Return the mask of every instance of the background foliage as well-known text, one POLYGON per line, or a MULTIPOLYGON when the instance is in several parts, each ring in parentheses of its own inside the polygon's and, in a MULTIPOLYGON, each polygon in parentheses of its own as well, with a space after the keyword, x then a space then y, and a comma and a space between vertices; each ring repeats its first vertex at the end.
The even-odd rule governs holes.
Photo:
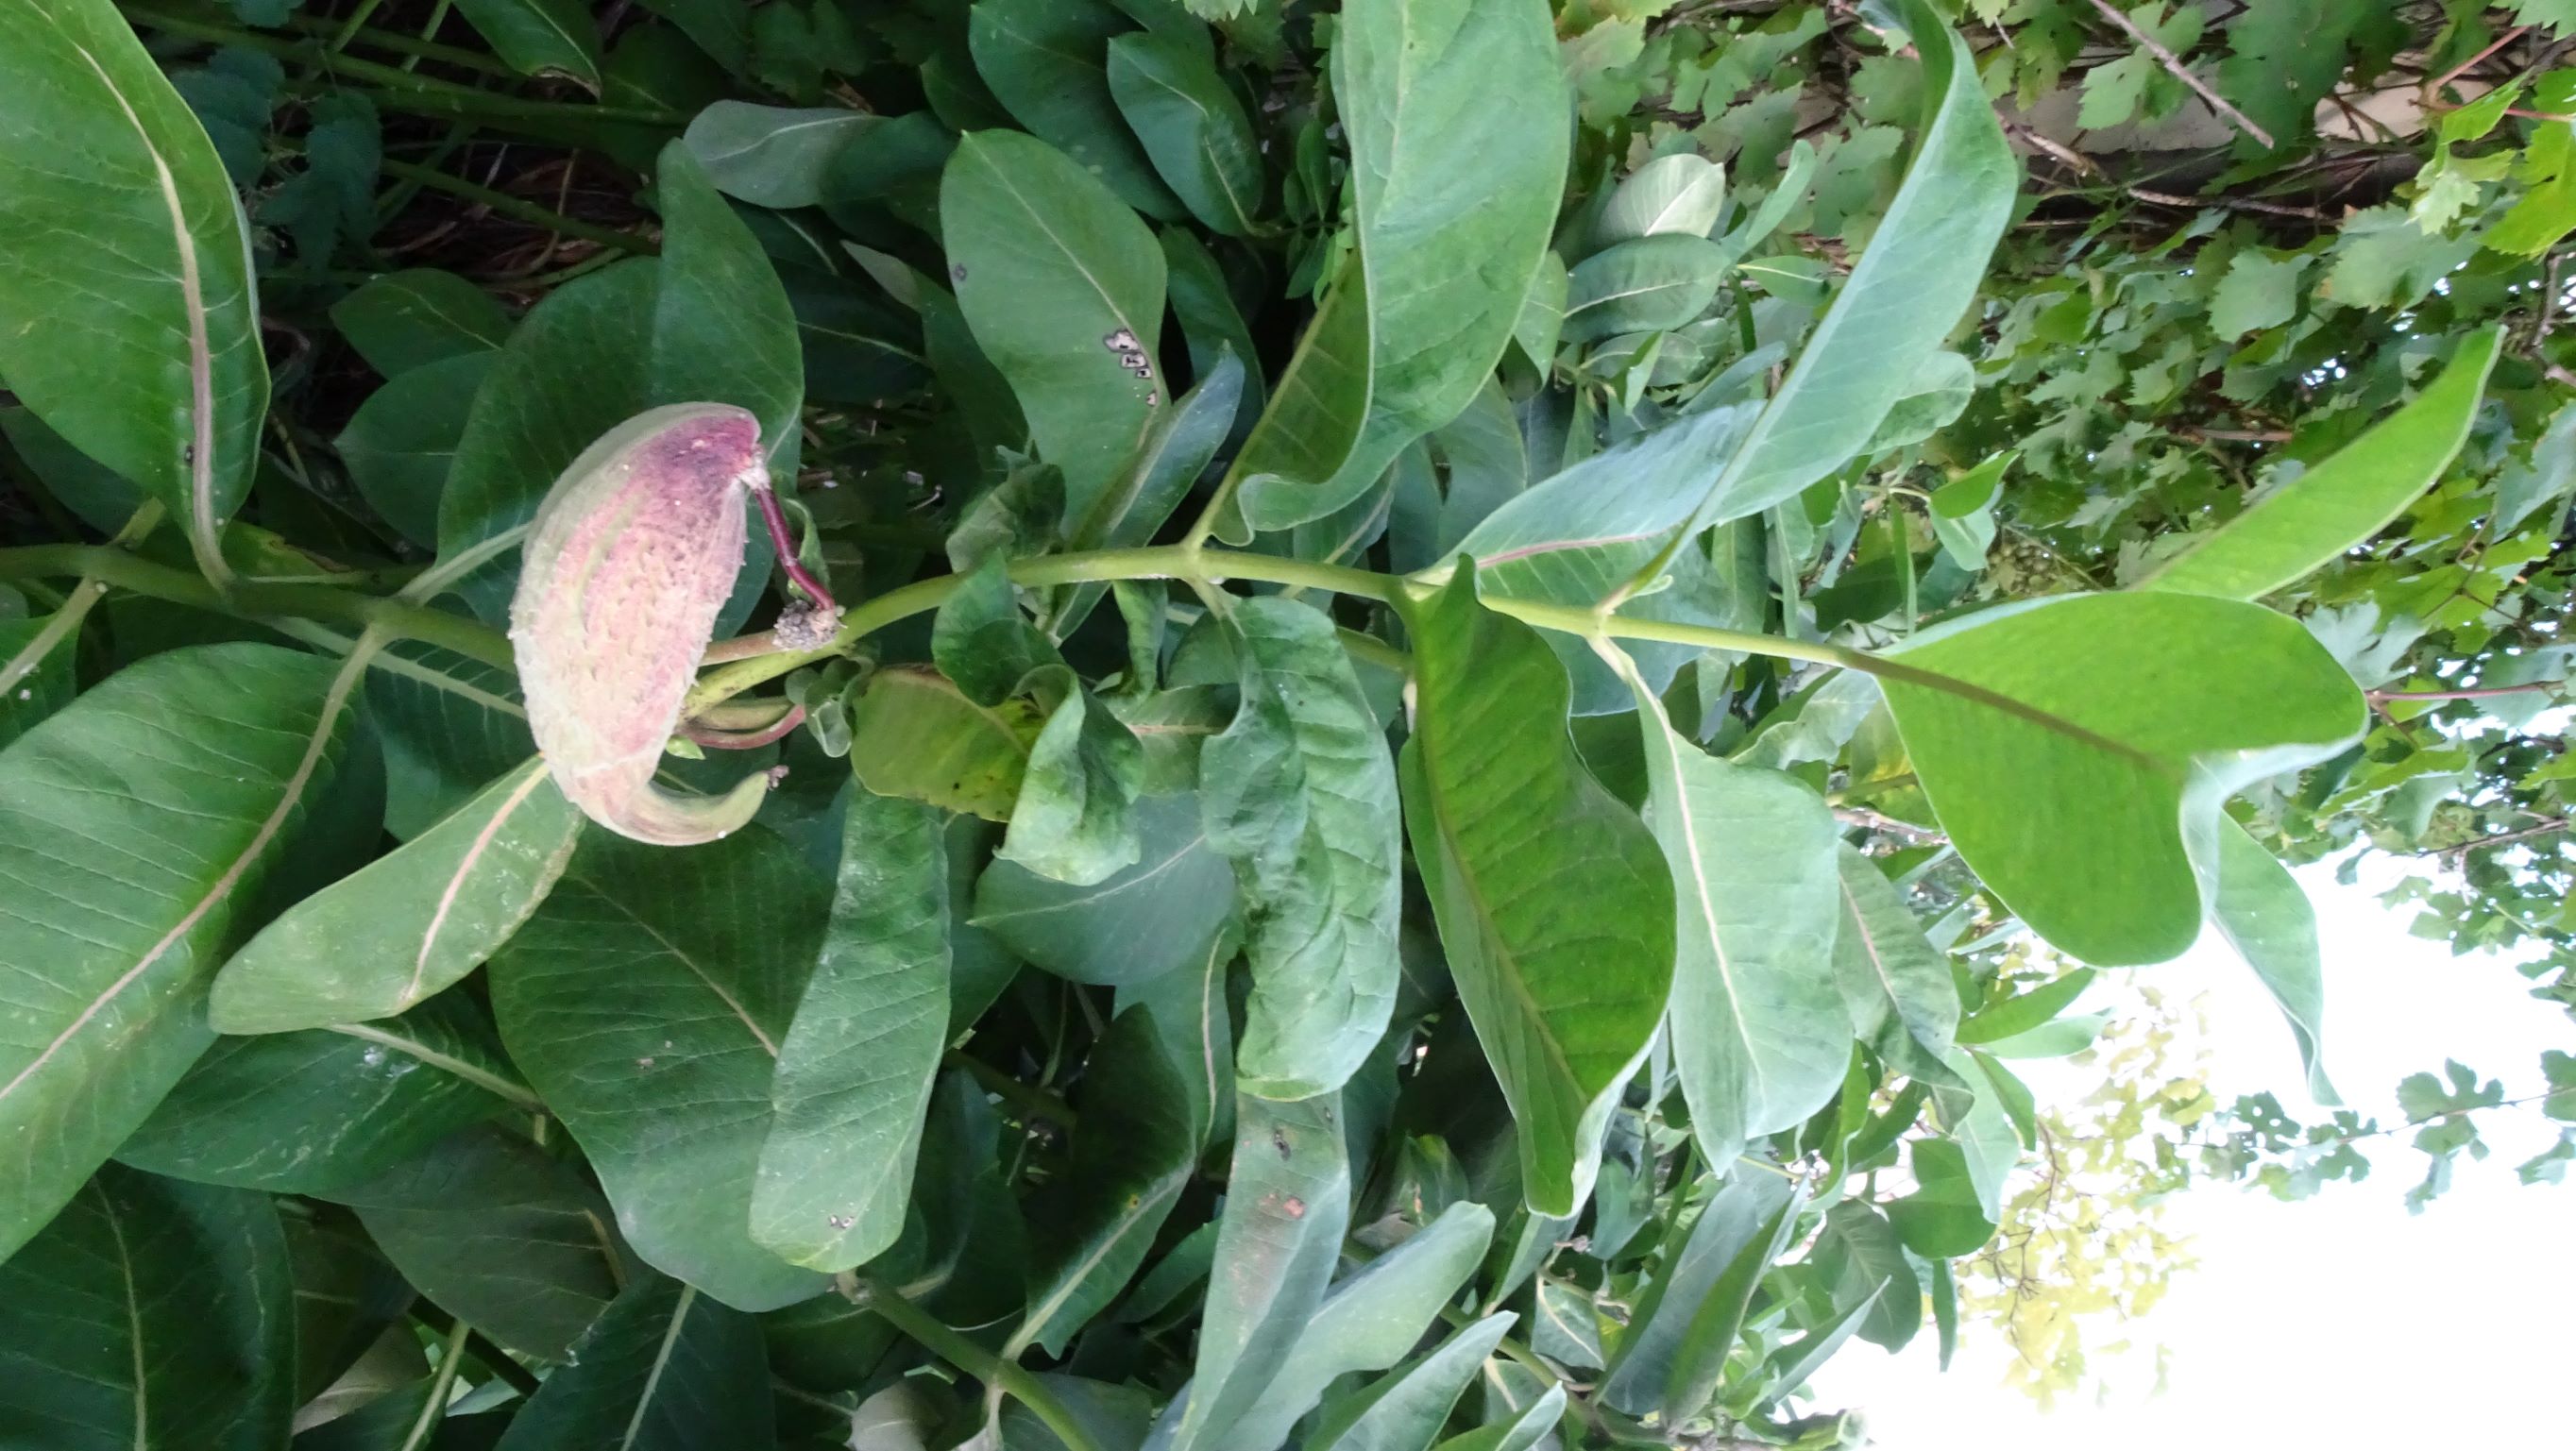
MULTIPOLYGON (((1803 1388, 1850 1339, 1947 1360, 1960 1334, 2006 1334, 2043 1395, 2082 1381, 2087 1327, 2144 1311, 2184 1260, 2154 1206, 2196 1180, 2302 1195, 2368 1171, 2358 1142, 2411 1135, 2435 1197, 2494 1112, 2576 1121, 2576 1060, 2551 1053, 2533 1099, 2454 1062, 2399 1085, 2403 1124, 2339 1108, 2313 919, 2283 863, 2404 854, 2419 934, 2515 955, 2538 997, 2576 1008, 2564 688, 2576 411, 2561 243, 2576 218, 2576 8, 2447 0, 1718 0, 1544 7, 1535 0, 909 0, 11 2, 0 13, 0 464, 10 471, 0 628, 0 1437, 46 1446, 1476 1447, 1858 1443, 1861 1422, 1803 1388), (709 400, 757 417, 800 561, 848 610, 833 648, 778 653, 765 630, 806 599, 759 530, 665 784, 708 793, 784 765, 757 825, 714 845, 661 851, 584 824, 535 762, 503 625, 522 525, 591 441, 651 406, 709 400), (2223 1107, 2176 1049, 2180 1004, 2106 1013, 2095 971, 2171 957, 2210 919, 2279 998, 2306 1082, 2223 1107), (2012 1065, 2070 1057, 2092 1092, 2043 1103, 2012 1065)), ((2576 1127, 2518 1175, 2563 1178, 2576 1127)))

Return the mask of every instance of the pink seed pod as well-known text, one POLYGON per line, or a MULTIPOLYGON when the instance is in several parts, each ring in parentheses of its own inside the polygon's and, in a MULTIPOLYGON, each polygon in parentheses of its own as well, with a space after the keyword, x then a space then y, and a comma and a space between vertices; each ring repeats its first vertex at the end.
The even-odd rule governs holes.
POLYGON ((757 418, 738 407, 698 402, 655 408, 618 426, 585 450, 554 484, 531 526, 509 628, 533 736, 562 794, 593 820, 629 838, 662 845, 697 844, 722 837, 751 820, 771 782, 757 773, 720 797, 684 797, 663 791, 653 779, 745 554, 745 490, 768 484, 757 418))

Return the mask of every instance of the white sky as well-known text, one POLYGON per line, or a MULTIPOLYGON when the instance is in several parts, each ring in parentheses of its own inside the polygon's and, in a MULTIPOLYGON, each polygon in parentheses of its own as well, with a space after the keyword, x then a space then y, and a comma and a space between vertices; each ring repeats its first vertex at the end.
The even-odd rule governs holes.
MULTIPOLYGON (((1855 1340, 1815 1382, 1821 1406, 1863 1409, 1876 1444, 1897 1451, 2277 1451, 2364 1446, 2576 1447, 2565 1314, 2576 1293, 2576 1186, 2522 1186, 2512 1166, 2553 1142, 2556 1127, 2525 1106, 2480 1114, 2493 1157, 2461 1161, 2451 1190, 2416 1217, 2402 1203, 2426 1162, 2401 1133, 2370 1141, 2373 1176, 2294 1204, 2212 1183, 2178 1197, 2166 1219, 2172 1232, 2192 1237, 2200 1265, 2177 1276, 2167 1299, 2127 1333, 2141 1346, 2171 1349, 2169 1389, 2151 1399, 2152 1365, 2143 1358, 2115 1378, 2134 1388, 2105 1405, 2067 1400, 2048 1415, 2000 1380, 2009 1351, 1991 1329, 1967 1323, 1950 1373, 1936 1372, 1930 1331, 1894 1357, 1855 1340)), ((2403 1120, 2393 1098, 2399 1079, 2456 1057, 2516 1097, 2543 1089, 2537 1059, 2544 1048, 2576 1050, 2576 1027, 2498 955, 2450 956, 2448 945, 2407 936, 2411 907, 2392 913, 2361 887, 2340 887, 2323 865, 2300 873, 2323 922, 2326 989, 2325 1064, 2350 1106, 2385 1125, 2403 1120)), ((2211 1083, 2221 1102, 2268 1088, 2302 1121, 2314 1119, 2287 1028, 2252 976, 2223 944, 2206 940, 2185 958, 2144 972, 2180 997, 2203 993, 2211 1024, 2211 1083)), ((2121 1338, 2121 1326, 2087 1331, 2093 1345, 2121 1338)), ((2086 1005, 2101 1006, 2115 996, 2098 985, 2086 1005)))

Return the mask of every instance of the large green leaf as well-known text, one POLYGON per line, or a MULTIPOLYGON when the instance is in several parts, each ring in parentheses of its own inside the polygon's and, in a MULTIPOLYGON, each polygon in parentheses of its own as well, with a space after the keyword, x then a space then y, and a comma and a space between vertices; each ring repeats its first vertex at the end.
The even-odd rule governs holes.
MULTIPOLYGON (((793 462, 803 395, 802 354, 793 313, 772 263, 681 142, 674 141, 661 153, 655 191, 665 222, 661 257, 624 262, 556 289, 514 330, 476 396, 439 509, 441 555, 454 556, 528 522, 563 470, 602 434, 651 407, 686 402, 734 403, 758 416, 774 469, 793 462)), ((508 551, 471 577, 468 596, 497 611, 516 572, 517 551, 508 551)), ((753 560, 767 559, 765 537, 754 529, 753 560)))
POLYGON ((1034 1344, 1053 1354, 1126 1288, 1190 1177, 1198 1147, 1185 1089, 1157 1039, 1151 1015, 1132 1008, 1118 1016, 1093 1052, 1069 1171, 1030 1215, 1032 1242, 1027 1316, 1010 1343, 1013 1351, 1034 1344))
POLYGON ((271 1033, 390 1017, 440 992, 478 966, 534 912, 571 858, 582 819, 561 797, 540 761, 531 760, 414 840, 287 910, 229 961, 215 980, 210 1009, 212 1023, 221 1033, 271 1033))
POLYGON ((266 1451, 286 1444, 294 1405, 295 1323, 287 1248, 268 1198, 244 1191, 196 1186, 107 1165, 41 1234, 0 1262, 0 1439, 13 1446, 115 1451, 266 1451))
POLYGON ((1130 18, 1104 0, 979 0, 972 8, 968 37, 976 70, 1013 117, 1107 186, 1125 205, 1165 221, 1183 214, 1118 109, 1107 72, 1110 39, 1135 28, 1130 18))
POLYGON ((1390 1368, 1411 1351, 1476 1270, 1491 1242, 1495 1218, 1482 1204, 1459 1200, 1396 1247, 1335 1284, 1308 1320, 1257 1401, 1232 1423, 1227 1445, 1243 1451, 1277 1451, 1300 1421, 1342 1376, 1390 1368))
POLYGON ((511 1106, 533 1107, 535 1097, 517 1084, 478 1012, 467 1000, 443 998, 354 1034, 318 1029, 253 1037, 224 1037, 192 1067, 117 1154, 121 1161, 152 1172, 196 1181, 283 1192, 325 1194, 359 1185, 462 1128, 511 1106))
POLYGON ((119 672, 0 752, 0 879, 24 885, 0 927, 0 1256, 16 1249, 65 1203, 213 1041, 203 1010, 207 977, 239 907, 331 776, 341 751, 359 669, 266 645, 229 644, 166 652, 119 672))
POLYGON ((1372 485, 1403 445, 1453 419, 1478 392, 1508 343, 1544 254, 1562 193, 1570 135, 1550 8, 1541 0, 1353 0, 1341 12, 1331 62, 1332 92, 1351 151, 1356 253, 1281 379, 1272 405, 1234 466, 1241 516, 1253 529, 1278 530, 1330 514, 1372 485))
POLYGON ((1143 799, 1136 810, 1142 849, 1137 862, 1088 887, 1068 885, 1006 860, 994 860, 977 881, 972 921, 1024 960, 1072 981, 1110 986, 1147 982, 1201 962, 1234 908, 1232 871, 1210 844, 1195 794, 1143 799))
POLYGON ((1897 1069, 1913 1077, 1939 1076, 1942 1059, 1950 1052, 1960 1021, 1960 1000, 1946 957, 1931 945, 1892 882, 1859 849, 1843 843, 1837 856, 1840 915, 1834 950, 1835 978, 1854 1033, 1897 1069))
POLYGON ((946 1037, 950 961, 947 866, 941 815, 927 806, 859 791, 848 804, 837 885, 818 960, 779 1052, 772 1092, 775 1118, 761 1151, 751 1207, 753 1237, 790 1262, 832 1272, 875 1258, 901 1232, 925 1113, 946 1037))
POLYGON ((2315 910, 2304 889, 2286 867, 2234 821, 2224 821, 2217 827, 2217 886, 2210 903, 2210 921, 2246 961, 2279 1006, 2292 1031, 2311 1098, 2322 1105, 2341 1102, 2323 1070, 2321 1054, 2324 982, 2315 910))
MULTIPOLYGON (((1504 502, 1465 535, 1456 551, 1478 561, 1480 586, 1489 597, 1585 607, 1609 595, 1647 564, 1741 445, 1758 405, 1741 404, 1693 414, 1585 459, 1504 502)), ((1695 586, 1710 575, 1706 557, 1686 549, 1672 561, 1673 586, 1632 601, 1622 612, 1638 618, 1722 626, 1740 623, 1715 591, 1695 586)), ((1576 682, 1576 704, 1591 714, 1628 709, 1628 685, 1578 639, 1552 636, 1551 642, 1576 682)), ((1626 647, 1651 686, 1661 693, 1698 647, 1636 641, 1626 647)))
POLYGON ((1648 794, 1647 819, 1670 867, 1679 909, 1670 1006, 1671 1048, 1694 1134, 1710 1164, 1727 1165, 1755 1138, 1801 1123, 1837 1093, 1850 1063, 1852 1031, 1831 972, 1838 911, 1833 862, 1839 831, 1829 807, 1811 788, 1783 773, 1711 757, 1673 730, 1656 695, 1632 675, 1644 743, 1648 794))
POLYGON ((1694 509, 1682 538, 1711 523, 1755 513, 1789 498, 1850 460, 1866 446, 1891 408, 1912 390, 1919 363, 1937 349, 1967 310, 2012 209, 2019 173, 1967 47, 1923 0, 1901 0, 1902 15, 1921 57, 1923 106, 1905 179, 1860 258, 1741 449, 1694 509))
POLYGON ((1350 1215, 1351 1168, 1339 1093, 1286 1103, 1247 1094, 1238 1097, 1234 1151, 1190 1386, 1166 1413, 1155 1444, 1177 1451, 1233 1451, 1238 1423, 1259 1401, 1312 1321, 1339 1258, 1350 1215))
POLYGON ((498 1451, 698 1451, 711 1446, 763 1451, 775 1444, 773 1399, 758 1323, 694 1288, 654 1275, 627 1288, 512 1420, 498 1451))
POLYGON ((1518 1317, 1509 1312, 1488 1316, 1459 1330, 1439 1347, 1413 1364, 1358 1393, 1351 1401, 1327 1407, 1308 1443, 1318 1451, 1428 1451, 1465 1389, 1518 1317))
POLYGON ((1592 779, 1566 732, 1568 684, 1553 654, 1532 628, 1485 609, 1476 596, 1476 569, 1464 563, 1445 590, 1405 611, 1415 642, 1416 729, 1403 750, 1403 794, 1406 824, 1460 994, 1517 1122, 1524 1194, 1534 1214, 1571 1215, 1588 1191, 1607 1114, 1656 1031, 1672 989, 1675 946, 1675 887, 1655 838, 1637 816, 1592 779))
POLYGON ((2440 375, 2404 407, 2292 481, 2260 498, 2240 516, 2209 533, 2139 583, 2142 588, 2248 600, 2274 592, 2334 561, 2378 532, 2433 484, 2466 442, 2489 376, 2500 354, 2502 334, 2492 326, 2469 336, 2440 375))
POLYGON ((1242 236, 1253 232, 1262 201, 1263 177, 1259 145, 1249 117, 1218 71, 1207 37, 1177 30, 1128 34, 1108 42, 1107 78, 1113 98, 1165 182, 1199 222, 1221 235, 1242 236))
POLYGON ((1394 770, 1382 730, 1363 695, 1331 618, 1304 602, 1272 597, 1242 601, 1225 617, 1240 673, 1240 701, 1232 724, 1202 746, 1202 797, 1210 842, 1234 861, 1247 909, 1246 947, 1253 979, 1236 1065, 1244 1091, 1279 1099, 1307 1098, 1340 1087, 1387 1031, 1400 971, 1396 939, 1400 905, 1400 819, 1394 770))
POLYGON ((1561 336, 1567 342, 1586 342, 1623 333, 1667 331, 1691 322, 1707 308, 1728 268, 1726 249, 1702 235, 1671 233, 1623 240, 1571 269, 1561 336))
POLYGON ((202 565, 220 572, 216 535, 248 491, 269 392, 247 229, 233 188, 204 130, 110 0, 27 0, 0 12, 0 372, 20 401, 82 452, 139 485, 187 525, 202 565))
POLYGON ((2360 735, 2364 703, 2348 675, 2297 621, 2256 606, 2186 594, 2071 595, 1985 613, 1908 642, 1881 683, 1926 795, 1964 860, 2012 911, 2063 952, 2105 966, 2162 961, 2188 948, 2200 930, 2204 895, 2195 871, 2214 872, 2216 806, 2240 786, 2332 756, 2360 735))
POLYGON ((1075 688, 1058 704, 1033 742, 1021 791, 1013 806, 1011 822, 997 855, 1061 882, 1079 886, 1101 883, 1140 859, 1137 814, 1147 757, 1140 740, 1100 698, 1085 688, 1075 688))
POLYGON ((1235 934, 1225 930, 1207 944, 1197 962, 1119 990, 1113 1002, 1116 1013, 1137 1006, 1153 1019, 1156 1038, 1180 1085, 1193 1127, 1193 1141, 1201 1146, 1231 1132, 1234 1106, 1233 1030, 1228 1001, 1228 970, 1239 955, 1235 934))
POLYGON ((607 1205, 574 1169, 525 1139, 487 1125, 454 1135, 428 1152, 362 1185, 328 1196, 353 1208, 370 1236, 411 1287, 515 1353, 545 1362, 559 1361, 616 1296, 626 1274, 607 1205))
POLYGON ((1871 1305, 1854 1332, 1864 1340, 1892 1351, 1900 1349, 1920 1330, 1923 1298, 1919 1279, 1908 1262, 1896 1231, 1884 1212, 1865 1200, 1849 1199, 1831 1207, 1813 1252, 1817 1271, 1838 1309, 1867 1302, 1871 1305))
POLYGON ((947 164, 941 187, 942 236, 961 309, 982 351, 1010 382, 1043 459, 1063 471, 1067 517, 1087 520, 1102 495, 1126 468, 1171 391, 1154 357, 1164 304, 1165 270, 1162 252, 1146 225, 1097 178, 1043 140, 998 130, 965 137, 947 164))
POLYGON ((829 906, 827 887, 795 851, 772 833, 754 827, 709 845, 676 852, 591 833, 547 902, 488 964, 494 1008, 511 1054, 584 1150, 618 1213, 619 1226, 642 1259, 739 1308, 768 1309, 814 1293, 820 1277, 781 1262, 752 1241, 748 1219, 761 1147, 772 1122, 771 1081, 780 1046, 814 962, 829 906))

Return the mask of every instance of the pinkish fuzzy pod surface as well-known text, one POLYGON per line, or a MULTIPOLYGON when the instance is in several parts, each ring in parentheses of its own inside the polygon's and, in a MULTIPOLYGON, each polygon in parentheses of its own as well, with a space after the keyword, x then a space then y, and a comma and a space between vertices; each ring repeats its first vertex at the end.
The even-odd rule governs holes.
POLYGON ((656 408, 627 421, 591 445, 561 476, 539 509, 527 540, 510 629, 533 736, 563 794, 593 820, 627 837, 655 844, 684 845, 716 840, 750 821, 770 783, 766 773, 752 775, 723 796, 683 797, 662 790, 653 779, 744 556, 746 490, 767 485, 758 420, 740 408, 703 402, 656 408))

